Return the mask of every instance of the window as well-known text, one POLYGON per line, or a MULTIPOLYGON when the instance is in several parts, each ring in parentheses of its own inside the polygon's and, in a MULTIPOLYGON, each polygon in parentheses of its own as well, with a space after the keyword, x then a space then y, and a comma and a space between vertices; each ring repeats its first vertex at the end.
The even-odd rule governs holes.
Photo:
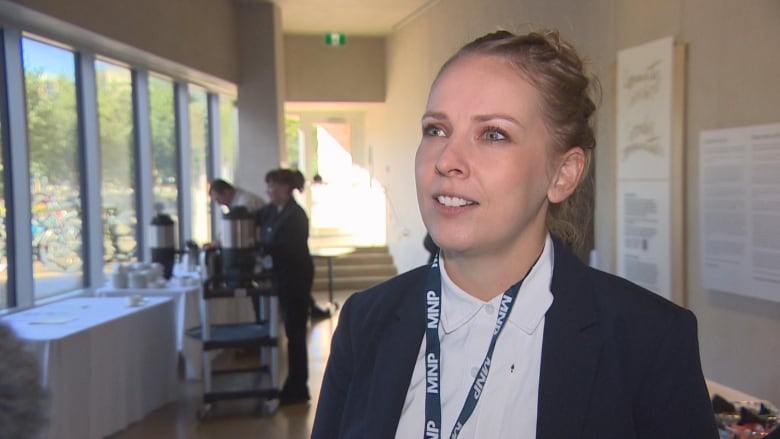
POLYGON ((32 235, 34 287, 35 298, 46 297, 83 286, 83 251, 80 184, 81 174, 79 163, 78 112, 76 94, 74 53, 66 50, 27 38, 22 38, 22 46, 27 114, 30 172, 30 188, 32 212, 32 235))
POLYGON ((23 83, 8 93, 7 106, 12 106, 13 123, 0 126, 2 153, 0 160, 0 311, 12 306, 27 307, 48 298, 96 286, 102 279, 101 273, 116 262, 131 262, 141 258, 139 218, 147 218, 146 203, 152 200, 154 212, 169 214, 182 230, 193 231, 188 238, 203 243, 211 241, 210 201, 207 192, 209 178, 222 171, 232 180, 237 154, 237 123, 235 99, 229 92, 219 97, 205 88, 129 65, 115 54, 93 54, 15 29, 2 33, 12 46, 0 64, 7 78, 23 83), (13 227, 13 214, 21 220, 23 234, 13 227), (140 169, 137 160, 147 160, 151 153, 151 165, 140 169), (221 126, 220 132, 212 131, 212 123, 221 126), (188 115, 188 119, 179 121, 180 113, 188 115), (224 169, 214 168, 222 160, 224 169), (15 179, 10 184, 12 165, 15 179), (180 96, 176 90, 188 90, 180 96), (15 202, 20 210, 11 210, 15 202))
POLYGON ((132 77, 130 69, 98 60, 95 64, 99 127, 99 136, 101 160, 101 182, 104 260, 108 268, 115 262, 124 262, 136 260, 137 229, 135 187, 136 182, 135 169, 132 92, 132 77))
POLYGON ((190 169, 191 181, 189 185, 192 204, 192 239, 200 243, 206 243, 211 241, 210 224, 210 201, 208 194, 207 152, 209 145, 208 139, 209 131, 207 94, 205 89, 195 86, 190 86, 189 97, 190 131, 190 169))
POLYGON ((311 163, 306 163, 304 158, 305 154, 304 136, 301 131, 301 123, 299 115, 285 114, 285 133, 286 139, 284 164, 289 167, 301 169, 303 173, 308 170, 310 174, 313 169, 316 174, 317 165, 316 156, 310 158, 311 163), (307 164, 306 169, 302 165, 307 164))
MULTIPOLYGON (((0 154, 0 310, 8 308, 8 291, 7 284, 8 276, 7 239, 6 227, 7 217, 6 215, 7 211, 5 199, 5 178, 3 160, 3 154, 0 154)), ((0 150, 4 149, 4 146, 0 144, 0 150)), ((0 130, 2 130, 3 126, 0 126, 0 130)))
POLYGON ((238 121, 237 116, 237 111, 234 99, 225 95, 219 95, 220 129, 220 165, 219 176, 229 181, 235 181, 235 168, 237 164, 236 150, 238 129, 237 125, 238 121))
POLYGON ((150 76, 149 81, 150 120, 152 144, 152 154, 153 196, 155 212, 168 214, 178 225, 179 221, 177 180, 178 181, 176 145, 176 131, 174 105, 174 89, 172 81, 158 76, 150 76))

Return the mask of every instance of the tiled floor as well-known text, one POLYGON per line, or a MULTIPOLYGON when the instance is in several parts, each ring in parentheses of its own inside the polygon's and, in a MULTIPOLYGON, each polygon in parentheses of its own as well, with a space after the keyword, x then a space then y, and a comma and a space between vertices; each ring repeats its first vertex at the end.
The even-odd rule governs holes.
MULTIPOLYGON (((179 401, 169 404, 151 413, 141 421, 112 436, 112 439, 147 439, 152 438, 195 439, 290 438, 288 439, 309 438, 313 421, 322 378, 330 347, 330 339, 337 322, 337 313, 330 318, 313 322, 310 327, 309 350, 309 367, 310 379, 309 383, 312 399, 311 404, 281 407, 271 415, 263 415, 256 400, 219 401, 214 407, 214 415, 204 421, 198 420, 196 414, 201 405, 201 386, 199 381, 181 381, 179 401)), ((281 376, 283 380, 286 375, 286 359, 282 340, 281 359, 281 376)), ((337 292, 333 294, 337 303, 342 303, 351 292, 337 292)), ((327 293, 315 293, 315 300, 323 304, 327 299, 327 293)), ((231 355, 232 361, 246 361, 231 355)))

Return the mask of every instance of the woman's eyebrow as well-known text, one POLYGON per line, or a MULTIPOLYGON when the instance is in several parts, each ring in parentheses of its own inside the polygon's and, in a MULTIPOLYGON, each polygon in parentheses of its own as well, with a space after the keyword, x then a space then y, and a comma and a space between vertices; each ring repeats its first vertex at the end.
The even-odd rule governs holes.
POLYGON ((486 122, 498 119, 507 121, 521 127, 524 126, 522 123, 515 118, 505 114, 497 113, 495 114, 491 114, 477 115, 471 118, 477 122, 486 122))
POLYGON ((421 119, 423 120, 427 118, 430 118, 439 120, 443 120, 447 119, 447 117, 444 113, 438 112, 427 112, 423 114, 421 119))

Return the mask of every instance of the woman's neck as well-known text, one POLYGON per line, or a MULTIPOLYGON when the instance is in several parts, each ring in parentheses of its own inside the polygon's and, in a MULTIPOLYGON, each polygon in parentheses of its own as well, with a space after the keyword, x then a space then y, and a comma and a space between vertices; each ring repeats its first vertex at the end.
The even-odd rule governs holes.
POLYGON ((502 253, 489 253, 477 255, 459 254, 442 250, 443 259, 448 275, 453 282, 469 294, 480 300, 489 301, 499 295, 503 294, 508 288, 522 279, 536 261, 543 250, 546 238, 546 234, 539 239, 535 239, 521 245, 519 250, 502 253))
POLYGON ((281 212, 290 201, 293 198, 291 197, 283 200, 281 200, 277 203, 275 203, 276 208, 278 212, 281 212))

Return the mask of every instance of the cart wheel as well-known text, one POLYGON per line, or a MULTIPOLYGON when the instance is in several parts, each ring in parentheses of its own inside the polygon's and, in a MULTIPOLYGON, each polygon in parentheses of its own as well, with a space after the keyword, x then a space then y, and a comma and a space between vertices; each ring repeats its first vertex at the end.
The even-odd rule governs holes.
POLYGON ((197 410, 196 415, 197 419, 200 421, 205 421, 211 418, 213 414, 213 408, 211 404, 204 404, 197 410))
POLYGON ((279 404, 279 399, 267 399, 261 401, 259 405, 259 409, 262 416, 268 416, 272 415, 277 411, 279 404))

